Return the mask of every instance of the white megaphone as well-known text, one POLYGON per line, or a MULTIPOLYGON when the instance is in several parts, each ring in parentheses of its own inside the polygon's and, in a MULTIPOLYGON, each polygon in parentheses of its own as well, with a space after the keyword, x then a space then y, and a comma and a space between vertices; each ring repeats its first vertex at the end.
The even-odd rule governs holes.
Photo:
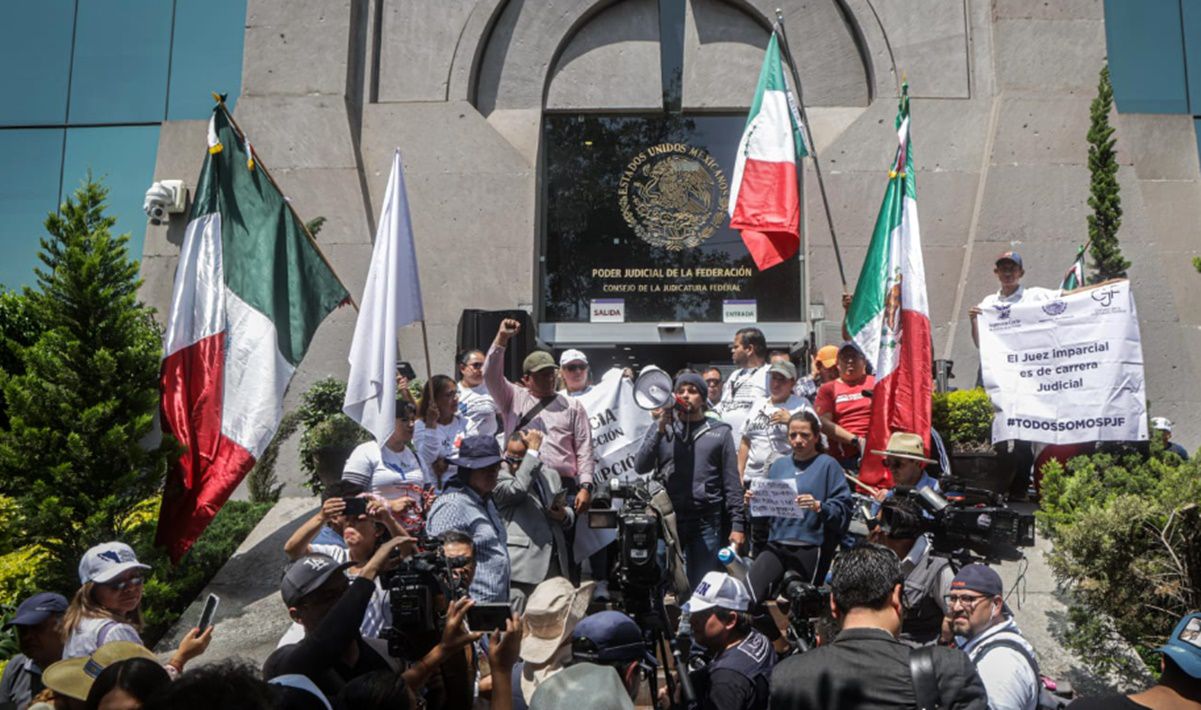
POLYGON ((664 370, 652 365, 648 365, 642 369, 633 386, 633 392, 635 401, 638 406, 646 410, 652 410, 664 408, 675 403, 672 379, 664 370))

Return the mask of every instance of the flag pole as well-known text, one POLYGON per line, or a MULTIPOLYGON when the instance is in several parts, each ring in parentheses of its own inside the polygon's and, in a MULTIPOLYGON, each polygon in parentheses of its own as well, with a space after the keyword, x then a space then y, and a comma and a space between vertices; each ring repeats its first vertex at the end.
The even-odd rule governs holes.
MULTIPOLYGON (((313 248, 347 293, 347 299, 356 313, 360 310, 350 288, 345 284, 337 273, 303 220, 293 206, 257 154, 253 153, 250 156, 275 189, 284 197, 284 201, 292 215, 299 225, 313 248)), ((245 143, 246 139, 245 134, 227 108, 223 96, 213 92, 213 96, 233 128, 245 143)))
MULTIPOLYGON (((784 27, 782 9, 776 8, 776 23, 772 31, 778 31, 782 45, 784 57, 791 74, 796 93, 796 100, 803 124, 803 130, 807 130, 809 137, 809 147, 817 179, 819 190, 835 253, 839 274, 844 292, 848 289, 844 268, 819 161, 816 142, 813 138, 812 125, 808 118, 804 103, 799 75, 794 64, 784 27)), ((797 179, 799 188, 800 172, 798 171, 797 179)))
POLYGON ((427 382, 432 378, 431 371, 430 356, 425 318, 423 318, 420 322, 426 369, 427 373, 427 382))

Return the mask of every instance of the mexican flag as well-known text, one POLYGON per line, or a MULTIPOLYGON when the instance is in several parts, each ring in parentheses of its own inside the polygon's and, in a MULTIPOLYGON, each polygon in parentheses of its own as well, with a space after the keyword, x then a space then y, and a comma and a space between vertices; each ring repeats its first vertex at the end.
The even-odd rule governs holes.
POLYGON ((272 439, 281 418, 284 393, 321 320, 349 296, 266 173, 243 136, 236 131, 222 101, 213 110, 208 132, 208 152, 200 175, 182 245, 165 335, 161 380, 161 428, 187 448, 167 478, 156 538, 177 562, 206 527, 272 439))
POLYGON ((730 228, 741 230, 741 236, 758 269, 763 270, 781 263, 795 255, 799 246, 799 227, 800 207, 796 165, 807 153, 801 129, 802 124, 797 104, 785 81, 777 35, 774 31, 769 42, 745 129, 739 144, 730 195, 730 228))
POLYGON ((1060 289, 1064 291, 1070 291, 1081 287, 1084 283, 1085 260, 1084 256, 1085 246, 1080 246, 1075 260, 1072 265, 1067 271, 1060 285, 1060 289))
MULTIPOLYGON (((871 423, 867 439, 867 451, 884 449, 891 434, 899 431, 921 434, 929 452, 932 354, 930 321, 921 246, 910 135, 909 99, 904 85, 895 123, 899 145, 889 175, 889 182, 847 317, 847 329, 873 366, 876 380, 872 400, 871 423)), ((879 487, 892 487, 892 474, 883 467, 881 457, 868 452, 861 463, 860 478, 865 483, 879 487)))

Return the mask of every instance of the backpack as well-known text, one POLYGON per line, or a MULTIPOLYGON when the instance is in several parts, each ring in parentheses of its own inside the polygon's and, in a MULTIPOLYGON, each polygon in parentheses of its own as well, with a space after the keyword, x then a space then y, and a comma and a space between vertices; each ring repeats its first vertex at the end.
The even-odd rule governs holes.
POLYGON ((977 666, 988 652, 997 648, 1007 648, 1018 652, 1030 666, 1038 682, 1038 693, 1036 705, 1037 710, 1059 710, 1066 707, 1075 695, 1067 682, 1060 683, 1051 678, 1041 674, 1037 661, 1024 645, 1010 634, 1002 633, 997 634, 979 647, 975 662, 977 666))

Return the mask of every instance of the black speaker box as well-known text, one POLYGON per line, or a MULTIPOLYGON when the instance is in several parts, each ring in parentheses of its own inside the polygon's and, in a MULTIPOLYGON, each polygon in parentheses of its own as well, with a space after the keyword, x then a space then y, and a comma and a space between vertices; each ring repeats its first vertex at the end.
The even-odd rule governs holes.
MULTIPOLYGON (((522 375, 522 364, 526 356, 536 348, 536 336, 534 323, 529 313, 523 310, 508 310, 488 311, 477 309, 464 309, 461 314, 458 327, 456 358, 465 351, 477 348, 486 354, 491 345, 502 320, 508 318, 516 320, 521 324, 521 331, 510 340, 506 348, 505 365, 505 375, 511 381, 519 381, 522 375)), ((458 368, 456 363, 454 370, 457 379, 458 368)))

